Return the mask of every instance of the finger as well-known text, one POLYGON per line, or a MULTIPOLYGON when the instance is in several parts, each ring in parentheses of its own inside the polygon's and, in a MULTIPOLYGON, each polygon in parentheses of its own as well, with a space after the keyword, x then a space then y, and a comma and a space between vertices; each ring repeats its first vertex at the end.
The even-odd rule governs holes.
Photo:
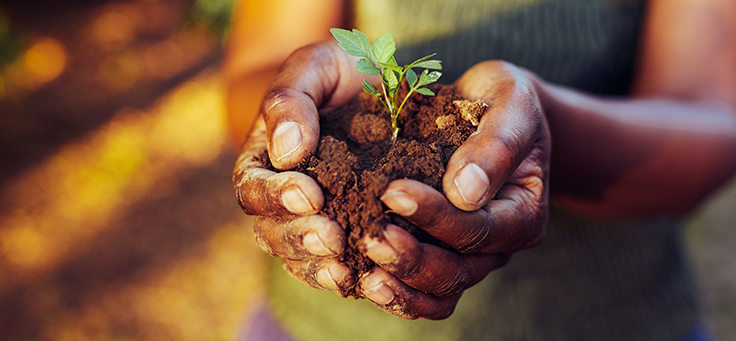
POLYGON ((283 87, 277 87, 270 90, 263 104, 263 115, 269 127, 275 127, 270 130, 268 149, 271 162, 276 169, 289 169, 294 167, 300 162, 313 154, 317 147, 319 136, 319 125, 317 108, 314 102, 305 92, 283 87))
POLYGON ((455 251, 419 242, 408 232, 392 224, 388 224, 383 234, 384 238, 365 239, 366 249, 366 255, 384 269, 408 285, 421 291, 430 293, 438 297, 447 297, 458 293, 475 284, 485 277, 487 273, 505 264, 508 257, 503 255, 496 254, 488 255, 475 254, 471 255, 463 255, 455 251))
MULTIPOLYGON (((397 180, 390 183, 381 200, 394 212, 402 216, 428 233, 462 253, 477 253, 488 254, 503 253, 508 254, 535 245, 540 242, 544 234, 547 215, 545 195, 544 191, 532 191, 519 184, 507 184, 498 194, 497 198, 481 209, 469 212, 463 211, 455 207, 439 192, 421 182, 410 180, 397 180)), ((523 181, 534 183, 533 177, 523 181)), ((518 181, 523 180, 520 175, 518 181)), ((540 190, 540 186, 534 188, 540 190)))
POLYGON ((370 274, 361 279, 360 286, 362 294, 369 300, 388 313, 406 319, 425 319, 438 320, 447 318, 453 313, 462 293, 458 293, 448 297, 440 298, 413 288, 403 283, 397 278, 379 267, 375 267, 370 274))
POLYGON ((464 74, 456 84, 460 93, 470 100, 481 99, 491 105, 482 117, 477 130, 455 152, 449 162, 443 180, 443 189, 448 199, 458 208, 468 211, 475 210, 483 206, 494 197, 497 192, 529 152, 540 134, 542 123, 541 109, 531 84, 520 70, 508 64, 500 62, 485 62, 477 65, 464 74))
POLYGON ((301 48, 290 55, 281 67, 262 104, 261 111, 266 123, 269 139, 268 151, 272 163, 276 169, 291 169, 317 149, 319 136, 319 128, 318 109, 344 104, 359 93, 361 84, 354 69, 354 60, 344 53, 334 43, 320 43, 301 48))
POLYGON ((293 277, 303 283, 317 289, 343 292, 341 291, 353 285, 353 277, 350 269, 342 264, 333 257, 310 260, 299 261, 289 260, 283 260, 282 265, 285 271, 293 277))
POLYGON ((266 169, 263 165, 262 156, 265 151, 266 143, 266 129, 263 120, 259 118, 255 125, 254 130, 248 138, 236 163, 233 180, 237 198, 245 213, 252 215, 275 217, 315 214, 321 209, 324 203, 324 198, 322 190, 314 180, 305 174, 296 172, 287 172, 277 173, 266 169))
POLYGON ((254 231, 257 242, 262 249, 273 256, 290 260, 303 260, 329 256, 336 256, 344 250, 346 244, 344 230, 335 222, 323 216, 313 215, 289 220, 284 219, 257 217, 254 226, 254 231))

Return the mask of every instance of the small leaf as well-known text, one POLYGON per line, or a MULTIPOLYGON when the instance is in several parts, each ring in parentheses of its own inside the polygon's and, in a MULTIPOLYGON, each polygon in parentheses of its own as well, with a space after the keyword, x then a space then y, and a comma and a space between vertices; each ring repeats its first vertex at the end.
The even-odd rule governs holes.
POLYGON ((413 88, 418 79, 418 78, 416 74, 413 70, 409 69, 406 73, 406 78, 411 88, 412 87, 413 88))
MULTIPOLYGON (((369 45, 365 47, 365 42, 363 42, 361 37, 355 33, 347 30, 336 28, 332 28, 330 31, 337 41, 339 46, 347 53, 354 56, 367 58, 371 58, 370 54, 369 45)), ((367 36, 364 40, 367 41, 367 36)))
POLYGON ((371 83, 366 80, 363 80, 363 90, 368 93, 378 97, 381 95, 379 94, 378 94, 375 88, 371 83))
POLYGON ((374 55, 376 61, 380 63, 388 63, 396 50, 396 46, 395 42, 391 33, 389 32, 380 37, 376 39, 372 47, 372 51, 374 55))
POLYGON ((379 62, 378 64, 390 70, 395 71, 401 73, 403 70, 403 68, 399 66, 388 63, 379 62))
POLYGON ((380 72, 372 63, 364 58, 361 59, 357 61, 356 71, 362 73, 370 75, 378 75, 380 72))
POLYGON ((390 71, 383 74, 384 76, 384 82, 388 87, 390 92, 392 92, 399 87, 399 76, 398 72, 394 71, 390 71))
POLYGON ((415 90, 418 93, 429 96, 434 96, 435 94, 434 92, 427 88, 420 88, 415 90))
POLYGON ((428 75, 431 80, 431 82, 436 82, 442 75, 442 73, 437 71, 432 71, 431 73, 430 71, 428 75))
POLYGON ((441 70, 442 68, 441 61, 439 60, 427 60, 418 63, 413 66, 418 67, 419 67, 436 70, 441 70))
POLYGON ((412 67, 416 66, 417 64, 426 60, 436 55, 436 53, 433 53, 431 54, 418 59, 410 64, 409 66, 412 67))
POLYGON ((429 70, 425 69, 420 76, 417 85, 417 87, 429 84, 435 82, 439 79, 442 74, 441 72, 435 71, 429 72, 429 70))

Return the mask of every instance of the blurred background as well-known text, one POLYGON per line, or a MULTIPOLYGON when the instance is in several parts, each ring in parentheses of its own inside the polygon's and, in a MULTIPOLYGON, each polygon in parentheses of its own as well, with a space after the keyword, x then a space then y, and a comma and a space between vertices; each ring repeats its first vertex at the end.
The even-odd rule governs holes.
POLYGON ((235 155, 225 129, 224 94, 218 71, 233 0, 141 0, 119 1, 80 0, 74 1, 33 1, 0 4, 0 248, 0 340, 234 340, 262 288, 260 273, 265 256, 255 244, 249 218, 242 213, 234 198, 231 176, 235 155))
MULTIPOLYGON (((242 213, 235 200, 230 177, 236 154, 227 136, 223 84, 218 73, 234 0, 87 0, 65 1, 44 0, 0 4, 0 340, 233 340, 263 293, 266 255, 259 250, 252 236, 251 219, 242 213)), ((723 190, 688 221, 687 239, 706 297, 706 308, 717 335, 726 340, 736 334, 736 183, 723 190)))

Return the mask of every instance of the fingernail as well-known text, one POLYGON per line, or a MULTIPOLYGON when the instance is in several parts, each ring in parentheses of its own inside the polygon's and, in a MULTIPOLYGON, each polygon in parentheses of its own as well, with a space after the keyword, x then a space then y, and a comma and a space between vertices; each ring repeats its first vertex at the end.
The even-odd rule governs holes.
POLYGON ((385 203, 391 210, 400 215, 405 216, 411 215, 415 213, 418 207, 417 202, 410 196, 406 193, 401 191, 388 191, 379 199, 385 203))
POLYGON ((312 212, 316 210, 299 187, 295 185, 293 185, 286 188, 283 192, 281 198, 282 203, 285 208, 291 212, 296 214, 300 214, 312 212))
POLYGON ((327 247, 321 239, 316 231, 311 231, 303 237, 303 244, 306 249, 311 253, 315 255, 321 256, 325 256, 334 255, 335 253, 327 247))
POLYGON ((393 262, 397 258, 397 253, 387 240, 380 241, 377 239, 370 239, 366 245, 366 255, 374 261, 380 264, 388 264, 393 262))
POLYGON ((480 167, 472 163, 465 166, 455 178, 454 183, 463 199, 466 203, 474 205, 479 203, 489 189, 489 180, 485 173, 480 167))
POLYGON ((347 274, 347 269, 337 264, 327 265, 321 267, 317 274, 317 279, 318 283, 326 289, 335 291, 339 289, 338 283, 344 279, 347 274))
POLYGON ((337 283, 330 272, 328 266, 324 266, 319 270, 317 275, 317 279, 320 285, 327 289, 332 290, 337 290, 338 288, 337 283))
POLYGON ((365 279, 364 286, 366 289, 363 290, 363 294, 370 300, 375 303, 381 305, 387 305, 393 300, 394 296, 393 290, 387 285, 375 276, 370 275, 365 279))
POLYGON ((274 132, 272 150, 276 160, 280 160, 296 151, 302 144, 303 140, 299 124, 292 121, 287 121, 278 125, 274 132))

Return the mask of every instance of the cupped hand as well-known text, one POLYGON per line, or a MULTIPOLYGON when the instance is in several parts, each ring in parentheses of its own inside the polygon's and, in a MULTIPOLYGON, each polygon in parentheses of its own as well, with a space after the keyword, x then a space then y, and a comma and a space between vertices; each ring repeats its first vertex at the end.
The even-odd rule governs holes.
POLYGON ((443 179, 443 194, 424 184, 411 180, 398 180, 391 183, 381 199, 388 208, 452 247, 450 250, 418 242, 410 233, 389 224, 382 238, 364 239, 368 256, 378 264, 369 275, 362 277, 360 285, 364 295, 387 312, 409 319, 419 318, 440 319, 448 317, 453 311, 463 291, 479 282, 491 271, 505 264, 511 254, 538 244, 544 236, 547 217, 549 172, 551 142, 547 124, 535 91, 536 77, 506 62, 490 61, 478 64, 466 72, 455 84, 461 95, 470 100, 481 99, 490 105, 481 119, 478 129, 452 156, 443 179))
MULTIPOLYGON (((448 165, 443 184, 445 196, 424 184, 409 180, 392 182, 382 199, 393 212, 400 214, 458 251, 448 250, 419 242, 407 232, 392 225, 387 227, 383 240, 367 240, 367 253, 379 266, 361 280, 361 287, 366 297, 390 313, 406 318, 444 318, 451 314, 462 292, 479 281, 490 271, 503 265, 513 252, 535 245, 543 237, 546 218, 549 153, 549 133, 533 88, 532 76, 508 64, 497 62, 477 64, 455 84, 466 99, 482 99, 492 105, 481 120, 479 128, 456 152, 448 165)), ((336 222, 315 214, 322 208, 324 197, 318 185, 306 175, 295 172, 273 172, 261 166, 260 157, 267 151, 273 166, 278 169, 290 169, 315 151, 319 136, 319 111, 345 104, 361 91, 361 76, 354 71, 355 60, 331 43, 320 43, 296 50, 282 66, 263 102, 260 119, 245 144, 234 171, 235 188, 240 203, 246 213, 256 216, 255 234, 260 246, 271 255, 282 258, 285 269, 298 280, 315 288, 335 290, 349 286, 350 270, 338 262, 336 257, 346 246, 344 231, 336 222)))
POLYGON ((286 171, 277 173, 265 168, 260 161, 266 151, 272 164, 276 169, 283 170, 292 168, 316 150, 319 137, 319 111, 336 107, 351 101, 362 89, 362 76, 355 71, 356 59, 346 54, 334 43, 325 42, 304 47, 296 51, 283 63, 263 101, 259 117, 241 152, 234 171, 233 179, 237 197, 245 213, 258 216, 255 223, 255 234, 260 247, 270 254, 283 259, 284 268, 297 279, 315 288, 334 290, 349 286, 350 270, 338 262, 336 256, 344 250, 346 243, 344 231, 337 223, 317 214, 322 208, 324 201, 322 190, 314 180, 302 173, 286 171))

